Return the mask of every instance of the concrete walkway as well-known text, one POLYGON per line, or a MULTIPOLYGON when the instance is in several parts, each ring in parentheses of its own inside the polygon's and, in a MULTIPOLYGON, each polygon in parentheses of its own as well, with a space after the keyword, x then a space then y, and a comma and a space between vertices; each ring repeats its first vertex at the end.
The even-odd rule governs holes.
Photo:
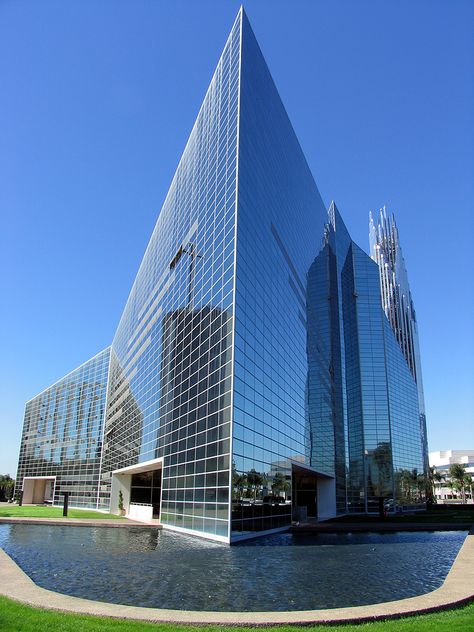
POLYGON ((386 521, 375 522, 343 522, 335 521, 313 522, 301 523, 290 528, 290 533, 308 535, 322 533, 350 533, 373 532, 383 533, 423 531, 455 531, 459 530, 468 531, 471 527, 471 523, 437 523, 415 522, 390 522, 388 518, 386 521))
POLYGON ((364 622, 424 613, 456 606, 474 600, 474 531, 471 530, 460 550, 453 565, 442 586, 435 591, 419 596, 401 600, 366 606, 307 611, 281 612, 204 612, 157 609, 111 604, 67 596, 41 588, 30 579, 4 551, 0 549, 0 594, 20 602, 37 607, 68 612, 142 621, 196 624, 208 624, 246 626, 251 625, 262 626, 269 625, 364 622))
POLYGON ((140 522, 127 519, 93 519, 71 518, 61 517, 57 518, 25 517, 0 517, 0 523, 10 523, 58 525, 74 526, 101 527, 142 527, 161 529, 161 524, 140 522))

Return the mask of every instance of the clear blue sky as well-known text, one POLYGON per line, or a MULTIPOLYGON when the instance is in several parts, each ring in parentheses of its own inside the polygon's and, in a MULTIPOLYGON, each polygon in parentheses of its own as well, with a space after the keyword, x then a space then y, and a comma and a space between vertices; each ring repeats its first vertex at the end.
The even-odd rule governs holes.
MULTIPOLYGON (((240 3, 232 0, 40 0, 3 0, 0 4, 0 148, 1 278, 0 473, 15 473, 25 401, 109 344, 175 169, 240 3)), ((249 0, 245 8, 326 204, 334 197, 355 240, 368 250, 368 212, 385 204, 396 214, 420 327, 430 449, 474 448, 474 308, 473 289, 474 131, 473 112, 474 4, 471 0, 319 1, 249 0)))

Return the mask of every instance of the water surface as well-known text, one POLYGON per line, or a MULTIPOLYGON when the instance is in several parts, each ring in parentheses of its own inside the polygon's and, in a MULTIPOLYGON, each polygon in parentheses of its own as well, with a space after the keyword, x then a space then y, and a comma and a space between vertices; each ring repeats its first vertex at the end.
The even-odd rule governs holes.
POLYGON ((0 528, 0 545, 37 584, 45 588, 70 595, 107 602, 159 608, 225 611, 303 610, 361 605, 409 597, 432 591, 442 584, 468 532, 430 532, 383 534, 325 534, 306 536, 282 534, 261 538, 231 547, 193 537, 155 529, 74 527, 16 524, 2 524, 0 528))

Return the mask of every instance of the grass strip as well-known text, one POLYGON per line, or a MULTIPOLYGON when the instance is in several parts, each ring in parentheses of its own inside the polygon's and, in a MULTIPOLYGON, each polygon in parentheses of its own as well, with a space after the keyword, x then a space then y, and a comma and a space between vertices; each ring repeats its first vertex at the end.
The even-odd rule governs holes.
MULTIPOLYGON (((62 507, 41 506, 19 506, 15 505, 7 506, 0 506, 0 517, 18 517, 41 518, 63 518, 63 511, 62 507)), ((100 520, 117 519, 123 518, 117 515, 90 510, 74 509, 69 509, 67 518, 76 519, 96 519, 100 520)))
MULTIPOLYGON (((197 626, 149 623, 73 614, 34 608, 0 596, 0 631, 5 632, 137 632, 151 630, 158 632, 249 632, 264 629, 251 627, 197 626)), ((464 607, 411 617, 369 623, 327 626, 278 626, 271 629, 280 632, 440 632, 466 632, 474 630, 474 602, 464 607)))

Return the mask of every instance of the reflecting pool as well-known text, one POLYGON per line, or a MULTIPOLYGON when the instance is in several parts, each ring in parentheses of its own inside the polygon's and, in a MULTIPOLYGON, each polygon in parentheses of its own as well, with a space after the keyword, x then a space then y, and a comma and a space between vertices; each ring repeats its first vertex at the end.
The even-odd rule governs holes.
POLYGON ((73 527, 15 524, 2 524, 0 528, 0 545, 38 585, 61 593, 100 601, 159 608, 224 611, 270 611, 316 609, 368 604, 414 596, 433 590, 441 585, 468 532, 433 532, 382 534, 326 534, 307 536, 280 534, 262 538, 230 547, 225 545, 157 529, 73 527))

